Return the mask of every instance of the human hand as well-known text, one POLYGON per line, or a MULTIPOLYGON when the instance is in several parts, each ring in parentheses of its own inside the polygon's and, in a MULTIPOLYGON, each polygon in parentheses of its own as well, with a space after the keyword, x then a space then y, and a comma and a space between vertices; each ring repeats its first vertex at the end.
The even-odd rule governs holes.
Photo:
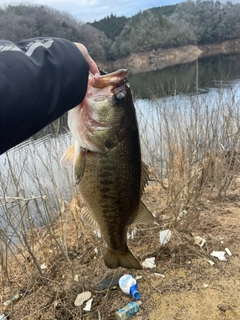
POLYGON ((91 57, 89 54, 87 49, 83 44, 74 42, 74 43, 78 48, 81 52, 88 63, 89 65, 89 69, 90 71, 93 75, 97 73, 99 74, 99 71, 97 66, 95 62, 91 57))

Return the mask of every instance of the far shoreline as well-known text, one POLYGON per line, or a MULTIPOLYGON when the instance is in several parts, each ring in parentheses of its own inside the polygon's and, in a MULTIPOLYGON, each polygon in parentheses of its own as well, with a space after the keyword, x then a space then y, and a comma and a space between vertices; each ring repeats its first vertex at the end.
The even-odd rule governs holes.
POLYGON ((198 46, 190 45, 174 48, 153 50, 149 52, 137 53, 132 54, 128 57, 111 62, 107 61, 98 62, 98 66, 105 69, 109 72, 119 69, 124 68, 128 70, 129 74, 134 74, 156 70, 160 70, 170 66, 192 62, 203 58, 220 55, 236 54, 240 54, 240 38, 229 40, 219 43, 215 43, 198 46))

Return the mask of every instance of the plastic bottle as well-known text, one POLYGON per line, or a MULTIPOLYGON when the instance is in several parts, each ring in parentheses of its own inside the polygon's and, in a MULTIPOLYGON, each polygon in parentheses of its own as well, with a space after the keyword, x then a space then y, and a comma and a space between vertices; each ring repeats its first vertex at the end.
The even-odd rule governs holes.
POLYGON ((134 300, 136 300, 140 299, 140 294, 138 290, 138 286, 137 282, 130 274, 122 276, 119 280, 119 286, 124 293, 127 294, 131 295, 134 300))
POLYGON ((141 301, 136 301, 138 302, 131 302, 129 303, 125 306, 116 312, 115 317, 118 320, 125 320, 136 314, 139 310, 139 305, 141 305, 141 301))
POLYGON ((3 303, 3 304, 5 308, 4 307, 4 312, 9 311, 12 307, 13 306, 19 301, 22 299, 22 294, 18 293, 16 295, 9 300, 3 303))

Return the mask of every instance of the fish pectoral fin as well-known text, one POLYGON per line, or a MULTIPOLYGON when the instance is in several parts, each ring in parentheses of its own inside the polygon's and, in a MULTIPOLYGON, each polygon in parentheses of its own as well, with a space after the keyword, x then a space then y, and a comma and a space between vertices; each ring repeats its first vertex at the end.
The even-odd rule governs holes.
POLYGON ((143 162, 141 162, 141 180, 140 191, 140 195, 142 195, 145 187, 147 184, 149 180, 149 176, 150 174, 148 170, 148 166, 143 162))
POLYGON ((85 224, 90 228, 96 230, 100 230, 100 229, 91 211, 86 207, 84 207, 81 211, 81 218, 84 223, 85 224))
POLYGON ((61 166, 65 166, 64 167, 73 165, 74 161, 75 146, 74 144, 72 145, 66 149, 66 150, 60 160, 60 162, 61 166))
POLYGON ((76 160, 74 166, 74 175, 76 184, 79 184, 82 179, 82 178, 84 174, 86 163, 86 158, 87 150, 81 148, 80 151, 76 157, 76 160))
POLYGON ((126 252, 122 253, 117 252, 113 251, 108 248, 107 248, 105 253, 104 258, 105 265, 109 268, 114 269, 120 267, 120 266, 129 269, 136 269, 140 270, 143 268, 142 267, 136 259, 128 248, 127 248, 126 252))
POLYGON ((142 201, 140 203, 140 207, 138 212, 133 222, 135 224, 139 224, 155 222, 156 220, 155 218, 142 201))

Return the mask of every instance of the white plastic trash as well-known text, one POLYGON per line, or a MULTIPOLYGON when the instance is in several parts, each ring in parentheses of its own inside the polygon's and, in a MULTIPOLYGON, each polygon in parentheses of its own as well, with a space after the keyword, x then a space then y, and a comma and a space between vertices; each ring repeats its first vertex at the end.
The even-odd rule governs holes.
POLYGON ((137 229, 135 228, 131 231, 132 232, 127 234, 127 239, 134 240, 134 238, 137 233, 137 229))
POLYGON ((211 256, 218 258, 220 261, 227 261, 226 257, 225 256, 225 251, 213 251, 211 254, 211 256))
POLYGON ((207 260, 208 263, 212 266, 215 264, 212 260, 207 260))
POLYGON ((155 261, 155 257, 153 257, 149 258, 145 259, 145 260, 142 264, 142 266, 146 268, 150 268, 151 269, 156 267, 155 261))
POLYGON ((39 267, 43 270, 47 269, 47 265, 44 263, 39 267))
POLYGON ((177 221, 179 221, 185 217, 188 213, 186 210, 184 210, 180 212, 177 218, 177 221))
POLYGON ((163 278, 165 278, 165 275, 158 273, 154 273, 155 276, 159 276, 163 278))
POLYGON ((203 238, 199 236, 194 236, 194 243, 200 247, 202 248, 206 243, 206 240, 203 238))
POLYGON ((91 311, 91 308, 93 299, 89 299, 86 304, 86 306, 82 309, 85 311, 91 311))
POLYGON ((159 236, 160 234, 160 236, 159 240, 161 245, 163 245, 167 243, 167 241, 168 243, 171 237, 171 230, 169 229, 166 230, 160 231, 159 236))
POLYGON ((79 275, 75 275, 74 277, 74 281, 79 282, 79 275))
POLYGON ((134 300, 139 300, 140 298, 140 294, 138 290, 138 284, 135 278, 134 278, 129 274, 125 275, 123 275, 119 280, 119 286, 122 291, 126 294, 127 294, 131 295, 134 300))
POLYGON ((228 256, 232 256, 232 253, 226 246, 225 250, 228 255, 228 256))

